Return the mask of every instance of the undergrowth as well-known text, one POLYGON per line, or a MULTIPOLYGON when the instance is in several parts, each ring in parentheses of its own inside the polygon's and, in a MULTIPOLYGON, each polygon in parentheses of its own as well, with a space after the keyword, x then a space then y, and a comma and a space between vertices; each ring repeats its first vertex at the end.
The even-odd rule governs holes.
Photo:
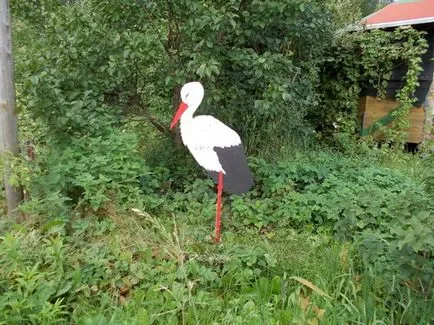
MULTIPOLYGON (((29 223, 20 225, 5 223, 1 224, 0 261, 3 267, 0 273, 0 321, 6 324, 40 322, 47 323, 123 324, 190 323, 317 323, 428 323, 433 321, 433 226, 432 189, 428 173, 416 173, 409 168, 399 170, 378 165, 367 159, 346 158, 329 152, 313 152, 296 155, 284 162, 273 164, 258 158, 252 158, 250 163, 256 182, 254 189, 242 197, 224 197, 223 245, 215 245, 212 240, 212 228, 215 209, 215 193, 212 181, 201 175, 200 169, 191 164, 191 159, 180 157, 171 165, 144 168, 136 171, 137 181, 126 185, 135 196, 118 200, 110 179, 103 183, 101 194, 108 198, 92 208, 91 201, 79 204, 95 187, 82 186, 79 197, 68 197, 68 191, 62 191, 65 200, 48 199, 30 201, 22 207, 30 216, 33 211, 40 211, 37 218, 29 217, 29 223), (43 216, 41 212, 50 206, 55 209, 43 216)), ((104 154, 97 150, 83 161, 93 162, 77 172, 104 171, 105 158, 92 159, 104 154)), ((426 170, 427 160, 414 165, 418 171, 426 170)), ((48 173, 34 173, 36 180, 46 179, 48 173)))
POLYGON ((193 7, 183 2, 94 1, 12 1, 14 52, 22 157, 6 162, 14 165, 12 181, 23 186, 27 200, 19 207, 25 222, 17 224, 0 218, 0 324, 180 324, 291 324, 425 324, 434 323, 433 307, 434 249, 434 194, 432 156, 406 155, 401 150, 406 120, 426 44, 421 33, 408 28, 390 32, 351 33, 335 39, 333 16, 320 1, 255 1, 197 2, 193 7), (207 90, 201 110, 219 118, 239 133, 251 157, 249 162, 255 178, 255 187, 243 197, 224 196, 223 243, 215 246, 212 236, 215 210, 215 188, 184 147, 175 147, 176 134, 168 129, 171 114, 179 103, 179 86, 189 79, 201 80, 207 90), (361 88, 372 86, 383 94, 396 61, 403 61, 409 66, 404 85, 397 95, 403 105, 397 127, 380 147, 371 136, 357 137, 360 126, 355 116, 361 88))
MULTIPOLYGON (((49 222, 35 229, 34 225, 13 226, 3 224, 0 244, 1 278, 0 320, 6 324, 23 323, 83 323, 88 324, 211 323, 216 322, 228 324, 259 323, 286 323, 290 322, 315 323, 322 320, 328 323, 356 322, 365 323, 406 323, 429 322, 432 301, 415 294, 407 288, 397 285, 386 290, 383 279, 377 276, 373 270, 355 265, 353 261, 358 255, 354 246, 333 241, 330 237, 297 232, 289 228, 279 228, 273 236, 264 236, 249 227, 243 232, 228 231, 224 244, 217 247, 210 241, 193 238, 190 225, 182 216, 160 220, 136 209, 131 213, 112 211, 106 215, 73 219, 68 222, 49 222)), ((232 229, 232 221, 227 219, 227 228, 232 229)), ((205 229, 200 235, 206 237, 205 229)))

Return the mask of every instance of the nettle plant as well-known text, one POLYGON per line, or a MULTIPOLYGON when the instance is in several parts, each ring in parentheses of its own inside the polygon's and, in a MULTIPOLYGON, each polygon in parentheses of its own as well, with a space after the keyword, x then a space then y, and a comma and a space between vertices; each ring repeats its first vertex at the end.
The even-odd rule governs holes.
POLYGON ((145 164, 143 158, 139 155, 136 135, 113 128, 106 134, 96 137, 72 138, 70 142, 52 144, 39 148, 37 160, 23 163, 19 176, 30 194, 29 200, 22 205, 21 209, 30 214, 36 215, 40 214, 43 218, 64 218, 69 216, 71 211, 67 208, 73 206, 74 211, 81 206, 97 211, 111 201, 122 203, 136 201, 140 193, 140 182, 142 177, 150 173, 149 169, 145 164))
MULTIPOLYGON (((322 125, 323 129, 334 129, 333 123, 341 119, 356 120, 358 105, 359 94, 364 87, 374 87, 377 91, 379 98, 384 98, 388 84, 395 66, 402 64, 407 68, 402 87, 397 91, 396 96, 399 105, 395 113, 396 121, 392 127, 385 130, 387 142, 394 143, 398 146, 402 145, 405 140, 405 135, 403 131, 409 127, 408 115, 416 100, 414 94, 418 85, 418 77, 422 70, 422 56, 426 51, 428 46, 423 33, 411 28, 400 27, 392 31, 374 30, 345 33, 336 38, 335 44, 330 50, 330 56, 326 59, 322 69, 322 89, 321 102, 324 108, 313 113, 312 118, 322 125)), ((357 123, 350 123, 352 127, 349 131, 354 134, 357 129, 357 123)))

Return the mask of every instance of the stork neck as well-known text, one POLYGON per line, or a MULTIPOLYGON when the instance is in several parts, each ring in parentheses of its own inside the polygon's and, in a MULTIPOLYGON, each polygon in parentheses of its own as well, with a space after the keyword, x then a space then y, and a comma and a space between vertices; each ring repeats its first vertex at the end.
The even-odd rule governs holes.
POLYGON ((193 110, 187 109, 182 115, 180 119, 180 132, 182 140, 185 145, 191 140, 188 140, 192 137, 193 125, 193 120, 194 122, 193 115, 195 111, 196 110, 193 110))
POLYGON ((187 111, 183 113, 180 119, 181 124, 182 122, 186 122, 189 121, 193 119, 193 113, 195 113, 187 110, 187 111))
POLYGON ((181 123, 183 122, 187 122, 193 119, 193 115, 197 109, 200 104, 200 103, 198 104, 191 104, 186 111, 182 114, 181 119, 180 118, 181 123))

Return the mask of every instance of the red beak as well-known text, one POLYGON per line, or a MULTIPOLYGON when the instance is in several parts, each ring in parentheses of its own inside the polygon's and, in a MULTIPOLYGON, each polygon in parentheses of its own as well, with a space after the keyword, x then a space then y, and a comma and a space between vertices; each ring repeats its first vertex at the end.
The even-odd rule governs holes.
POLYGON ((181 117, 184 112, 185 112, 188 107, 187 103, 181 102, 177 111, 173 118, 173 119, 170 125, 170 129, 172 129, 177 123, 181 117))

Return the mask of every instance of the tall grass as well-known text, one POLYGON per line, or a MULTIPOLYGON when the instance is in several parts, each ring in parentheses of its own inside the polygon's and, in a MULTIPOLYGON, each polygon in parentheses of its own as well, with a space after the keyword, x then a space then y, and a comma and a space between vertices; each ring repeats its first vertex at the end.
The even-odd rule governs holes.
POLYGON ((351 244, 341 244, 326 235, 313 235, 308 232, 297 232, 289 228, 276 230, 274 236, 264 236, 252 228, 241 232, 231 231, 233 221, 227 219, 225 227, 229 233, 222 245, 216 246, 211 241, 199 240, 191 228, 199 226, 202 238, 206 238, 206 220, 197 220, 197 225, 191 224, 184 215, 166 218, 157 218, 139 210, 129 213, 113 210, 104 219, 92 218, 72 220, 66 224, 54 226, 3 227, 4 236, 0 238, 0 261, 2 265, 0 288, 0 321, 10 324, 35 320, 47 323, 67 323, 142 324, 153 323, 210 324, 216 322, 227 324, 297 323, 358 324, 427 324, 433 321, 433 301, 397 284, 388 292, 376 271, 360 265, 356 247, 351 244))

